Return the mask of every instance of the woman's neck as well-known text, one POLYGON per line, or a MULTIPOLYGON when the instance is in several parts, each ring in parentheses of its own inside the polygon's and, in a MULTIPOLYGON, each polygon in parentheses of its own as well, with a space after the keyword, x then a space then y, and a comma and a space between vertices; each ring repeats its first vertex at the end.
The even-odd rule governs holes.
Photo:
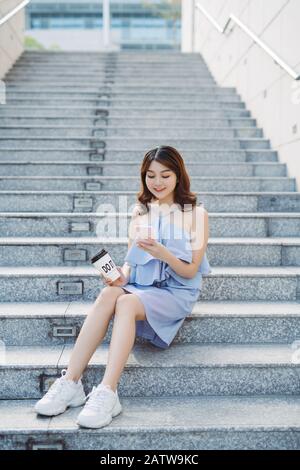
POLYGON ((161 201, 157 199, 153 199, 152 197, 151 203, 157 204, 161 206, 165 205, 169 205, 170 207, 174 205, 175 204, 177 204, 173 201, 175 200, 169 201, 161 201))

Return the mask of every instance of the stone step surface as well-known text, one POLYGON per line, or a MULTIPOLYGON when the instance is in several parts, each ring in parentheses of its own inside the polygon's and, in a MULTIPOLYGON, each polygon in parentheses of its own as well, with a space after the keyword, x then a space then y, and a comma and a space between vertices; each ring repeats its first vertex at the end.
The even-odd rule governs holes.
MULTIPOLYGON (((0 212, 0 237, 7 237, 76 237, 104 237, 107 244, 107 237, 115 237, 120 234, 123 240, 118 239, 119 243, 127 243, 127 235, 124 231, 124 225, 119 225, 123 218, 126 218, 125 227, 129 224, 131 215, 125 211, 121 216, 115 212, 110 213, 109 217, 114 219, 115 230, 103 227, 103 220, 108 216, 107 212, 90 213, 80 212, 19 212, 0 212)), ((241 238, 248 237, 254 238, 261 237, 265 238, 272 237, 298 237, 300 229, 300 212, 257 212, 241 213, 210 212, 210 237, 216 238, 237 237, 241 238)))
MULTIPOLYGON (((43 115, 54 116, 58 115, 72 117, 76 114, 95 117, 104 116, 108 116, 108 110, 110 117, 132 117, 139 118, 141 114, 141 108, 136 108, 120 107, 109 110, 107 106, 88 106, 81 104, 80 106, 72 105, 67 105, 62 107, 60 103, 56 106, 48 103, 42 107, 31 103, 28 105, 21 104, 17 105, 6 104, 5 107, 0 108, 0 116, 8 116, 18 114, 20 117, 29 114, 33 117, 43 115)), ((230 118, 245 117, 251 117, 250 113, 247 109, 231 108, 225 108, 221 109, 218 107, 213 108, 209 107, 204 109, 203 105, 201 109, 193 107, 176 109, 168 107, 159 108, 159 104, 155 107, 152 106, 151 111, 147 112, 147 117, 158 118, 192 118, 190 117, 204 118, 208 117, 213 118, 217 117, 222 118, 226 117, 230 118)))
MULTIPOLYGON (((39 137, 4 137, 0 136, 0 149, 10 147, 11 149, 48 147, 49 148, 59 148, 70 147, 76 149, 86 148, 88 145, 92 149, 125 149, 127 150, 140 148, 153 148, 159 146, 160 138, 144 138, 132 137, 128 138, 115 136, 102 138, 93 136, 91 131, 84 136, 78 137, 39 137)), ((204 150, 213 147, 217 149, 270 149, 270 140, 261 138, 225 138, 221 139, 213 138, 194 138, 190 139, 180 138, 176 139, 172 138, 167 140, 168 145, 176 147, 180 151, 195 149, 204 150)))
POLYGON ((251 129, 256 125, 256 120, 251 118, 231 119, 202 119, 178 118, 160 119, 158 120, 146 117, 125 119, 126 118, 100 118, 79 116, 66 118, 67 117, 54 116, 50 117, 44 116, 37 118, 28 115, 23 117, 16 116, 0 117, 0 126, 37 126, 42 127, 55 125, 56 127, 61 126, 68 127, 76 127, 80 126, 93 127, 104 125, 117 131, 119 127, 125 127, 130 128, 135 126, 141 128, 149 129, 149 127, 154 128, 164 127, 168 129, 181 128, 185 130, 197 129, 203 127, 209 128, 214 127, 218 128, 223 127, 251 129))
MULTIPOLYGON (((0 250, 1 266, 28 266, 32 265, 45 266, 79 266, 84 265, 90 260, 94 253, 98 252, 104 243, 118 265, 122 265, 127 251, 128 239, 121 244, 119 237, 107 238, 104 233, 102 238, 99 232, 97 237, 82 237, 78 238, 72 237, 28 237, 24 238, 16 237, 10 238, 0 237, 0 250)), ((300 266, 300 239, 291 237, 285 238, 229 238, 215 239, 210 237, 207 248, 208 257, 212 266, 300 266)))
MULTIPOLYGON (((8 81, 17 81, 26 80, 27 83, 31 84, 37 81, 41 84, 47 83, 49 86, 49 82, 62 79, 67 81, 70 77, 70 83, 79 83, 86 79, 89 83, 98 84, 99 87, 116 84, 117 85, 121 85, 125 82, 121 76, 119 79, 113 78, 109 75, 103 75, 93 81, 90 78, 92 74, 78 74, 74 75, 74 73, 66 74, 63 73, 59 74, 51 74, 47 73, 43 74, 33 74, 15 73, 8 76, 8 81)), ((166 79, 162 83, 166 85, 168 84, 178 86, 188 85, 192 87, 209 86, 217 85, 216 84, 215 80, 209 76, 200 75, 195 78, 185 78, 187 77, 166 79)), ((145 86, 152 84, 153 80, 144 78, 138 79, 135 78, 127 81, 132 87, 143 84, 145 86)))
MULTIPOLYGON (((95 107, 100 106, 104 108, 109 106, 113 109, 119 110, 124 110, 131 107, 143 112, 145 106, 152 106, 154 105, 167 106, 169 110, 176 109, 178 111, 182 109, 193 109, 198 104, 198 110, 207 109, 233 109, 242 110, 245 108, 245 104, 241 102, 210 99, 212 100, 202 100, 199 104, 192 100, 186 100, 178 102, 174 102, 166 100, 156 99, 150 101, 142 100, 138 101, 138 100, 133 101, 129 99, 125 100, 112 101, 107 99, 97 98, 78 98, 74 99, 66 97, 62 98, 55 97, 51 99, 51 106, 76 106, 95 107)), ((49 98, 9 98, 9 95, 7 98, 7 105, 16 106, 20 105, 25 106, 45 106, 49 104, 49 98)))
POLYGON ((232 97, 240 96, 235 89, 224 87, 220 88, 215 83, 204 85, 191 86, 187 89, 184 84, 170 87, 166 84, 159 82, 153 83, 148 86, 141 84, 133 86, 129 84, 125 85, 120 84, 106 85, 100 86, 98 81, 94 81, 86 80, 84 83, 80 82, 73 82, 72 79, 66 81, 63 79, 55 83, 47 82, 32 81, 20 84, 19 80, 11 80, 5 79, 7 85, 6 89, 9 91, 41 91, 50 90, 53 92, 57 91, 76 92, 81 91, 84 93, 96 92, 100 94, 105 94, 109 96, 117 96, 121 95, 126 96, 160 96, 169 97, 185 95, 202 96, 206 94, 216 96, 222 96, 224 95, 232 97))
POLYGON ((67 62, 60 62, 42 63, 27 61, 25 63, 17 62, 13 68, 7 74, 23 70, 31 72, 33 67, 38 71, 43 71, 52 70, 59 73, 62 69, 70 72, 78 72, 84 74, 90 71, 96 71, 99 73, 103 72, 116 75, 119 74, 130 73, 129 78, 135 78, 134 72, 141 74, 147 74, 148 79, 152 77, 151 72, 161 74, 172 71, 175 78, 181 74, 186 74, 190 71, 194 72, 193 76, 190 75, 190 78, 196 78, 202 72, 206 72, 212 79, 213 77, 207 65, 202 63, 190 61, 157 61, 152 59, 150 64, 145 61, 129 62, 121 61, 117 64, 111 61, 96 63, 80 60, 77 61, 67 62))
MULTIPOLYGON (((116 150, 96 149, 92 150, 88 148, 78 150, 70 148, 58 149, 44 148, 17 149, 5 148, 0 149, 0 163, 11 163, 15 161, 21 162, 25 160, 29 164, 37 161, 40 163, 45 161, 50 164, 55 162, 62 163, 85 161, 90 164, 90 162, 101 162, 101 166, 105 169, 105 174, 117 174, 115 167, 119 165, 123 175, 126 175, 126 168, 132 168, 140 161, 142 150, 116 150)), ((277 152, 270 149, 251 150, 243 149, 222 150, 218 149, 208 149, 206 150, 188 150, 184 151, 185 162, 186 166, 193 169, 193 175, 197 168, 198 162, 220 163, 229 162, 234 165, 237 162, 276 162, 281 166, 285 164, 279 163, 277 152)), ((272 171, 270 165, 268 170, 272 171)))
MULTIPOLYGON (((283 394, 299 396, 299 383, 300 363, 293 361, 293 350, 290 344, 213 344, 184 343, 174 345, 169 350, 157 351, 156 346, 135 344, 129 355, 118 389, 119 396, 188 396, 211 395, 269 395, 283 394)), ((5 364, 0 364, 1 392, 0 399, 39 399, 47 390, 51 380, 57 376, 58 369, 64 369, 67 365, 74 345, 66 344, 47 346, 6 346, 5 351, 5 364)), ((93 382, 103 375, 110 345, 103 343, 96 350, 91 358, 83 381, 85 388, 90 389, 93 382)))
MULTIPOLYGON (((61 188, 71 191, 94 190, 125 190, 129 187, 139 189, 139 185, 135 177, 101 176, 103 177, 87 176, 59 176, 2 176, 0 180, 0 190, 23 190, 58 190, 61 188)), ((195 176, 191 178, 191 190, 224 191, 266 191, 270 190, 277 191, 295 191, 296 187, 296 178, 282 177, 223 177, 219 176, 215 177, 210 176, 200 177, 195 176)))
MULTIPOLYGON (((124 81, 131 87, 138 86, 163 87, 169 83, 177 87, 183 88, 185 83, 189 83, 193 88, 202 87, 216 87, 217 83, 211 73, 205 69, 196 71, 193 67, 186 70, 176 70, 171 66, 163 70, 151 70, 147 69, 142 72, 137 68, 131 68, 123 72, 119 72, 108 67, 104 69, 100 70, 91 69, 87 71, 81 68, 76 70, 63 68, 57 68, 53 69, 48 67, 43 69, 37 68, 33 76, 31 69, 21 68, 17 70, 12 70, 7 73, 6 78, 9 83, 15 82, 18 86, 22 85, 22 76, 26 81, 27 86, 36 83, 44 85, 46 82, 49 86, 52 79, 64 83, 70 79, 70 84, 79 84, 86 80, 87 88, 91 86, 96 86, 101 90, 107 87, 111 88, 115 85, 118 87, 124 87, 124 81), (155 80, 160 80, 156 84, 155 80)), ((236 90, 234 94, 238 94, 236 90)))
MULTIPOLYGON (((100 276, 93 266, 84 266, 0 266, 0 291, 3 292, 1 300, 7 302, 27 302, 79 300, 91 300, 96 298, 103 286, 100 276)), ((300 272, 300 266, 278 266, 272 267, 258 266, 223 266, 214 268, 212 273, 203 277, 201 281, 199 300, 289 300, 293 301, 299 300, 300 292, 299 286, 300 272)))
POLYGON ((89 86, 85 84, 74 86, 67 86, 67 82, 60 82, 49 88, 42 86, 34 86, 26 83, 20 87, 17 83, 11 83, 6 88, 6 92, 13 94, 25 94, 29 93, 35 95, 38 93, 45 93, 69 96, 80 93, 84 96, 94 95, 95 94, 115 99, 122 97, 127 99, 131 97, 138 99, 144 98, 149 99, 155 97, 172 99, 191 98, 201 99, 207 96, 216 97, 229 97, 234 100, 241 100, 240 95, 234 90, 230 88, 220 88, 213 86, 199 87, 195 89, 187 89, 183 87, 178 87, 177 89, 164 87, 163 85, 155 87, 146 87, 138 86, 138 88, 117 86, 111 87, 106 86, 102 88, 95 86, 89 86))
POLYGON ((84 450, 99 449, 124 450, 131 449, 168 450, 200 450, 240 450, 298 450, 300 441, 299 415, 300 411, 300 397, 287 395, 261 396, 219 396, 147 397, 122 397, 123 412, 111 422, 108 433, 107 428, 93 429, 81 429, 75 422, 81 408, 68 409, 65 413, 54 418, 37 416, 33 409, 36 400, 0 400, 1 413, 0 436, 7 450, 84 450))
MULTIPOLYGON (((136 202, 136 191, 83 191, 79 192, 71 191, 37 191, 15 190, 5 190, 0 192, 0 212, 15 212, 16 207, 23 212, 95 212, 104 210, 104 203, 107 211, 107 205, 111 206, 111 212, 118 210, 123 211, 127 211, 129 207, 133 207, 136 202)), ((289 212, 300 211, 300 193, 296 192, 220 192, 195 192, 201 203, 206 207, 208 211, 217 212, 271 212, 280 212, 284 211, 289 212)))
POLYGON ((24 99, 40 100, 51 99, 51 101, 61 99, 61 100, 80 101, 82 100, 87 101, 101 100, 106 101, 111 105, 118 104, 121 106, 127 105, 142 105, 145 103, 153 103, 153 102, 162 104, 166 101, 171 104, 180 102, 186 104, 190 102, 195 102, 200 104, 207 101, 217 100, 221 102, 234 103, 239 103, 241 108, 246 105, 240 100, 240 96, 211 93, 201 93, 173 95, 166 95, 165 93, 145 95, 147 94, 134 95, 132 93, 128 95, 126 94, 113 95, 109 93, 101 92, 92 92, 88 93, 79 91, 75 92, 71 92, 59 91, 61 92, 44 90, 38 91, 22 91, 18 92, 8 90, 6 96, 8 105, 11 100, 18 100, 22 101, 24 99))
POLYGON ((16 126, 0 126, 0 132, 8 137, 56 137, 73 137, 86 136, 89 132, 94 136, 103 138, 106 137, 134 137, 138 131, 141 138, 151 138, 172 139, 175 133, 178 138, 192 138, 196 135, 197 138, 211 138, 215 136, 219 138, 258 138, 263 137, 262 129, 248 128, 226 128, 218 127, 214 128, 184 129, 175 127, 171 128, 154 128, 150 130, 146 128, 132 127, 115 129, 110 127, 98 126, 74 126, 70 127, 60 126, 16 126))
POLYGON ((157 60, 153 57, 150 63, 144 60, 129 61, 125 60, 118 60, 118 63, 112 60, 108 60, 100 62, 96 62, 89 60, 84 60, 80 59, 71 61, 54 61, 48 62, 26 60, 26 62, 19 60, 15 65, 14 70, 18 70, 20 68, 26 68, 30 70, 33 64, 37 69, 52 68, 56 70, 62 68, 67 68, 70 70, 77 70, 103 69, 123 72, 126 70, 136 69, 141 72, 145 70, 155 70, 153 71, 168 70, 172 65, 175 71, 185 71, 190 69, 201 70, 209 70, 207 66, 204 62, 189 60, 178 61, 170 57, 169 61, 166 57, 164 61, 157 60))
MULTIPOLYGON (((109 162, 106 160, 95 160, 95 155, 99 156, 99 152, 90 152, 89 158, 93 155, 94 159, 83 161, 75 161, 71 167, 69 160, 28 161, 24 162, 18 161, 11 162, 7 160, 2 159, 0 163, 1 176, 39 176, 74 177, 95 176, 112 179, 118 177, 121 181, 120 171, 122 171, 123 178, 133 178, 138 168, 138 160, 126 162, 125 161, 117 163, 117 158, 119 153, 115 154, 115 161, 109 162)), ((276 177, 286 177, 290 179, 287 175, 287 168, 286 164, 275 161, 260 161, 262 162, 242 161, 230 162, 230 150, 223 157, 227 157, 227 161, 210 163, 207 161, 212 152, 199 155, 192 161, 186 161, 186 166, 188 170, 193 172, 193 178, 230 176, 235 177, 263 177, 267 178, 276 177)), ((244 157, 243 153, 236 151, 236 157, 244 157)), ((53 150, 50 156, 56 155, 53 150)), ((220 153, 216 152, 215 160, 220 153)))
MULTIPOLYGON (((271 344, 290 344, 292 354, 296 352, 294 347, 300 335, 300 304, 296 301, 284 301, 270 302, 250 301, 246 302, 238 301, 202 301, 196 303, 193 309, 174 338, 174 344, 196 343, 201 344, 218 343, 233 344, 242 343, 247 344, 260 343, 271 344)), ((5 339, 5 346, 44 346, 72 344, 75 340, 89 311, 93 307, 93 302, 69 301, 71 302, 2 302, 0 308, 0 319, 1 337, 5 339)), ((112 328, 112 321, 110 321, 109 327, 102 343, 110 343, 112 328)), ((140 337, 136 337, 135 344, 145 344, 146 340, 140 337)))

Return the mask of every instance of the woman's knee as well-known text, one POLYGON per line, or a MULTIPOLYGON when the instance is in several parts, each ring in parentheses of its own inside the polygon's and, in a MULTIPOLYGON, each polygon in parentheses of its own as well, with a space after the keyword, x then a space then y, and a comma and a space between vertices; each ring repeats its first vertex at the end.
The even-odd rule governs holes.
POLYGON ((115 300, 115 302, 118 298, 119 297, 126 294, 122 288, 117 286, 105 286, 101 291, 98 296, 96 300, 96 302, 97 302, 103 299, 108 300, 115 300))
POLYGON ((141 320, 146 319, 144 306, 142 302, 137 295, 133 294, 129 294, 127 295, 118 297, 116 302, 115 313, 118 314, 123 314, 135 317, 136 320, 141 320))

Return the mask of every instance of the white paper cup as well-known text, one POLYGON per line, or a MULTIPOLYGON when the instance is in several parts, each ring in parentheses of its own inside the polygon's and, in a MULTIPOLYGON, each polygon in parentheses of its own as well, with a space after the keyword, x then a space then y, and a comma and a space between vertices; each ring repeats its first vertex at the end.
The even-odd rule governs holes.
POLYGON ((114 262, 108 252, 104 249, 101 250, 101 251, 91 258, 91 262, 96 269, 103 275, 105 279, 109 279, 112 281, 114 281, 120 277, 121 275, 116 266, 114 262))

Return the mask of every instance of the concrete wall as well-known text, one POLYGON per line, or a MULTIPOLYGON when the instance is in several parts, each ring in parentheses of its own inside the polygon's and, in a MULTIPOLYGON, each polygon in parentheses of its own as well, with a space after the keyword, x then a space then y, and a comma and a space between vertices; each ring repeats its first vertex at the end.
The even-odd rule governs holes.
MULTIPOLYGON (((23 51, 24 31, 25 14, 23 9, 22 9, 0 27, 0 79, 2 79, 7 71, 8 71, 23 51)), ((21 2, 21 0, 0 0, 0 17, 2 18, 21 2)))
MULTIPOLYGON (((183 0, 183 36, 190 39, 191 31, 195 31, 193 40, 185 39, 182 44, 182 51, 187 52, 191 51, 200 52, 203 56, 216 80, 222 86, 235 86, 250 111, 257 120, 258 126, 264 129, 265 137, 270 139, 272 147, 278 151, 280 161, 287 163, 289 176, 297 177, 298 192, 300 189, 300 81, 293 80, 285 71, 275 64, 273 60, 238 27, 232 24, 226 34, 220 34, 205 17, 200 11, 190 7, 198 0, 183 0)), ((300 73, 300 30, 299 26, 300 18, 300 0, 201 0, 201 3, 217 21, 223 27, 230 13, 233 13, 260 37, 270 47, 293 68, 300 73)))

